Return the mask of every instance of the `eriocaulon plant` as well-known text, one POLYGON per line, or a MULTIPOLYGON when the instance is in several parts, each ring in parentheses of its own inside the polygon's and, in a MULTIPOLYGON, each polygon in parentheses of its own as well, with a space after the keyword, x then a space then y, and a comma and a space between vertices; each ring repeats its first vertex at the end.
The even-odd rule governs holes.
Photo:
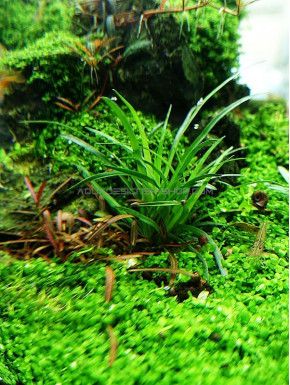
MULTIPOLYGON (((249 95, 240 99, 225 108, 216 115, 199 134, 193 142, 181 154, 180 141, 187 129, 191 127, 195 117, 208 100, 231 80, 237 76, 236 74, 222 83, 190 110, 175 136, 171 147, 166 156, 164 150, 166 132, 170 109, 161 130, 157 150, 150 149, 150 142, 135 110, 119 93, 115 91, 118 97, 128 109, 133 118, 138 130, 136 134, 131 125, 127 116, 117 103, 106 97, 102 98, 121 122, 128 137, 128 143, 120 142, 113 137, 94 129, 88 128, 86 129, 94 134, 106 140, 103 147, 107 149, 107 156, 80 138, 62 133, 62 137, 81 146, 100 160, 108 170, 94 175, 90 174, 85 168, 78 167, 85 179, 72 188, 75 188, 89 182, 114 210, 121 214, 127 214, 134 215, 138 223, 138 231, 140 235, 155 244, 164 244, 164 242, 172 239, 179 242, 184 242, 183 234, 206 235, 209 242, 215 245, 214 241, 200 229, 195 226, 191 219, 196 203, 203 192, 209 185, 210 180, 222 176, 216 173, 225 163, 231 161, 233 153, 238 150, 231 148, 227 149, 214 160, 206 164, 206 162, 210 155, 223 139, 207 139, 208 135, 217 122, 229 112, 242 103, 250 99, 249 95), (121 178, 122 186, 132 193, 133 198, 127 208, 101 187, 98 181, 115 177, 121 178), (116 146, 120 147, 124 155, 117 157, 112 150, 116 146), (202 155, 196 156, 203 149, 202 155), (189 189, 194 192, 190 196, 189 189)), ((216 246, 214 253, 221 274, 226 275, 226 271, 222 266, 222 255, 216 246)))

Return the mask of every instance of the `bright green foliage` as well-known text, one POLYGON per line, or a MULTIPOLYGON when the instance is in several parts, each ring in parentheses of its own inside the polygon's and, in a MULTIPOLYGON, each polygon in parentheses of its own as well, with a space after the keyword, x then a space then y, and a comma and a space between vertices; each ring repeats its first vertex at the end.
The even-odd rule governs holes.
MULTIPOLYGON (((26 112, 36 101, 37 105, 35 109, 29 112, 32 119, 62 120, 65 111, 55 106, 56 97, 66 98, 76 104, 81 104, 90 93, 90 65, 85 64, 85 55, 78 55, 69 48, 69 46, 76 48, 74 42, 85 42, 66 31, 71 31, 71 21, 75 7, 71 2, 54 0, 48 2, 44 0, 38 1, 34 0, 26 1, 18 0, 9 2, 4 0, 5 6, 0 13, 0 18, 4 29, 3 34, 4 44, 18 51, 10 51, 0 59, 0 69, 22 70, 27 82, 23 87, 27 93, 23 95, 23 104, 19 98, 21 110, 26 112), (26 101, 30 104, 27 108, 26 101), (6 28, 7 24, 12 27, 6 28), (20 40, 17 36, 21 36, 20 40)), ((218 11, 205 6, 206 9, 198 11, 198 24, 203 23, 205 27, 195 29, 195 12, 189 12, 191 27, 189 39, 193 39, 191 48, 200 56, 201 71, 205 73, 210 72, 210 81, 205 81, 207 92, 228 76, 233 65, 233 57, 237 58, 237 51, 231 45, 235 37, 230 33, 227 37, 227 29, 231 30, 236 28, 236 18, 229 16, 229 21, 225 26, 224 35, 217 39, 215 37, 219 22, 218 11), (218 62, 213 62, 214 58, 204 59, 209 55, 215 56, 215 51, 218 55, 218 62), (221 67, 213 77, 211 68, 217 69, 221 67), (223 63, 220 67, 220 57, 224 58, 223 63), (202 38, 203 33, 209 34, 202 38)), ((36 138, 35 153, 46 157, 50 156, 52 147, 57 147, 55 140, 58 130, 53 130, 51 126, 41 131, 35 125, 32 131, 36 138)), ((98 88, 102 89, 104 72, 101 72, 98 88)), ((86 124, 87 114, 83 113, 84 120, 79 119, 82 125, 86 124)), ((107 64, 107 58, 101 63, 105 68, 107 64)))
MULTIPOLYGON (((99 58, 103 66, 107 64, 106 58, 101 59, 102 52, 95 53, 90 56, 84 53, 80 46, 85 50, 85 42, 78 37, 68 32, 56 31, 44 34, 45 36, 31 43, 27 47, 15 51, 7 52, 4 56, 0 58, 0 70, 21 70, 26 80, 26 85, 31 85, 29 92, 31 98, 38 98, 44 102, 54 102, 57 96, 68 99, 77 104, 82 104, 91 91, 89 86, 92 80, 92 71, 96 75, 99 70, 99 58), (96 64, 89 66, 93 58, 96 64)), ((41 114, 48 119, 48 113, 41 114)), ((96 89, 101 87, 99 84, 96 89)))
MULTIPOLYGON (((9 369, 4 363, 0 362, 0 379, 1 383, 10 384, 15 384, 17 380, 17 377, 13 375, 9 369)), ((0 344, 0 349, 2 354, 3 348, 4 348, 2 344, 0 344)))
POLYGON ((1 59, 0 63, 2 67, 12 67, 13 69, 22 70, 28 66, 32 66, 48 64, 50 59, 54 56, 60 55, 73 54, 65 42, 72 44, 75 41, 80 42, 79 38, 71 34, 64 32, 54 31, 56 32, 50 32, 45 34, 45 36, 33 42, 27 47, 14 51, 7 52, 1 59))
MULTIPOLYGON (((90 99, 90 103, 86 105, 75 120, 74 113, 65 113, 66 111, 55 104, 59 97, 69 99, 72 103, 81 105, 92 92, 90 88, 91 78, 91 69, 78 45, 85 44, 83 40, 67 32, 47 32, 44 37, 37 40, 26 47, 15 51, 7 52, 0 60, 0 70, 7 70, 18 71, 20 70, 26 80, 22 87, 23 91, 16 101, 18 109, 23 111, 25 118, 28 110, 33 119, 63 119, 64 122, 72 119, 74 123, 78 119, 78 125, 82 126, 87 124, 88 121, 96 120, 92 113, 86 113, 86 110, 96 98, 103 82, 102 76, 100 76, 100 80, 98 85, 94 85, 97 91, 94 96, 90 99)), ((35 151, 38 155, 48 157, 58 147, 54 141, 58 133, 58 129, 52 129, 52 126, 41 130, 33 125, 33 135, 36 139, 35 151)), ((102 52, 93 54, 96 61, 101 58, 102 52)), ((106 65, 106 58, 101 60, 101 65, 106 65)), ((99 64, 94 68, 97 74, 99 71, 99 64)), ((13 98, 10 104, 14 107, 13 98)))
MULTIPOLYGON (((197 208, 200 216, 210 216, 214 222, 223 223, 225 227, 214 226, 213 236, 222 246, 224 255, 230 248, 232 252, 223 263, 229 273, 227 277, 219 276, 212 255, 206 250, 201 250, 208 265, 214 291, 206 300, 191 298, 182 303, 176 302, 175 298, 167 298, 165 290, 115 264, 116 281, 112 301, 108 304, 104 304, 105 280, 105 269, 101 264, 83 265, 48 263, 42 260, 16 261, 2 254, 0 260, 0 352, 0 376, 6 385, 14 385, 18 382, 29 385, 36 383, 48 385, 62 384, 75 385, 115 384, 124 385, 179 385, 195 383, 206 385, 273 385, 273 378, 278 385, 288 385, 288 284, 289 280, 288 251, 288 200, 278 192, 266 190, 269 196, 268 209, 272 210, 267 217, 251 206, 251 196, 254 190, 264 189, 265 183, 252 184, 260 178, 284 183, 277 170, 278 165, 287 166, 287 134, 288 124, 283 106, 271 104, 261 108, 259 113, 244 111, 242 143, 248 148, 248 167, 241 171, 245 177, 239 180, 246 183, 234 188, 229 188, 215 199, 208 196, 202 197, 197 208), (269 222, 265 248, 270 254, 264 255, 260 268, 254 267, 247 254, 254 242, 254 236, 227 225, 236 221, 250 222, 259 227, 259 219, 269 222), (113 326, 118 343, 117 355, 112 367, 108 368, 110 346, 107 325, 113 326)), ((176 253, 179 269, 202 272, 195 253, 176 253)), ((169 268, 169 257, 164 253, 160 256, 149 257, 145 262, 146 266, 158 265, 169 268)), ((177 275, 177 283, 187 278, 177 275)))
MULTIPOLYGON (((263 384, 271 385, 274 377, 279 385, 287 385, 288 368, 287 327, 288 322, 287 297, 288 276, 284 258, 275 257, 269 260, 265 273, 258 273, 241 263, 239 253, 228 260, 229 278, 217 277, 212 283, 216 291, 205 300, 190 298, 179 305, 174 298, 167 298, 163 288, 157 288, 153 282, 148 282, 127 273, 125 269, 116 268, 116 284, 112 300, 109 304, 104 303, 105 268, 99 265, 79 266, 68 263, 62 265, 50 264, 40 260, 34 260, 27 262, 2 260, 0 271, 0 287, 2 294, 0 301, 1 317, 0 326, 1 330, 0 345, 2 352, 0 361, 9 371, 4 372, 6 385, 16 385, 16 379, 26 384, 43 383, 47 385, 64 384, 76 385, 113 384, 176 385, 194 382, 209 385, 263 384), (118 342, 117 356, 112 368, 108 368, 110 343, 106 327, 112 325, 118 342)), ((185 253, 179 257, 185 263, 191 259, 191 253, 185 253)))
MULTIPOLYGON (((73 53, 68 44, 73 45, 80 40, 72 34, 60 32, 50 32, 40 39, 20 50, 7 52, 5 56, 0 59, 0 69, 6 70, 8 69, 20 71, 26 80, 26 84, 22 85, 23 91, 15 100, 11 94, 11 100, 7 97, 8 103, 14 112, 14 103, 16 108, 23 113, 22 121, 29 115, 36 119, 44 118, 49 119, 55 119, 63 115, 63 110, 55 106, 56 97, 65 97, 76 101, 80 98, 85 97, 87 90, 83 90, 83 83, 82 76, 84 65, 79 58, 73 53)), ((52 144, 57 134, 56 130, 46 129, 40 131, 39 127, 33 126, 32 129, 28 126, 27 131, 32 133, 31 137, 26 138, 31 142, 35 138, 34 154, 47 157, 47 143, 52 144)), ((31 145, 23 145, 17 153, 24 154, 31 145)), ((16 119, 19 120, 19 114, 16 119)))
MULTIPOLYGON (((243 177, 239 178, 240 185, 233 187, 229 187, 219 195, 217 204, 215 200, 208 196, 203 197, 198 208, 201 216, 204 214, 214 222, 222 223, 225 227, 214 227, 212 236, 224 246, 223 255, 227 252, 226 246, 232 245, 234 252, 240 254, 234 259, 242 261, 246 271, 251 263, 247 254, 251 250, 255 240, 255 236, 237 229, 233 226, 229 226, 231 222, 246 222, 260 227, 262 222, 266 222, 268 226, 266 236, 265 251, 276 254, 279 258, 284 258, 288 255, 289 210, 289 199, 287 195, 270 188, 275 183, 283 186, 287 186, 278 171, 278 166, 288 167, 288 120, 286 116, 285 107, 280 103, 264 103, 256 107, 254 102, 249 108, 243 111, 243 117, 239 120, 242 127, 242 143, 246 147, 248 166, 240 171, 243 177), (272 210, 266 214, 254 208, 251 203, 251 197, 254 191, 263 190, 269 195, 267 209, 272 210)), ((262 269, 269 264, 274 264, 275 257, 268 257, 264 254, 260 265, 262 269)))
MULTIPOLYGON (((94 147, 81 139, 70 135, 61 135, 66 139, 76 143, 91 153, 104 163, 107 168, 114 170, 90 176, 87 170, 83 170, 83 174, 87 177, 84 182, 91 181, 92 185, 102 194, 112 208, 120 212, 131 213, 137 217, 141 235, 155 241, 168 238, 178 230, 182 232, 182 225, 188 222, 194 210, 193 209, 198 199, 222 165, 227 161, 227 157, 233 153, 232 149, 227 150, 209 164, 205 165, 207 158, 221 140, 206 140, 207 135, 217 122, 230 111, 243 102, 249 99, 249 96, 234 103, 223 110, 213 118, 192 143, 183 153, 179 153, 179 143, 184 134, 193 122, 198 112, 210 97, 232 79, 228 79, 196 106, 191 109, 175 136, 168 155, 164 155, 163 151, 166 132, 166 120, 161 130, 157 152, 151 150, 149 140, 135 111, 131 105, 118 94, 117 94, 130 111, 139 131, 137 136, 122 109, 114 102, 108 98, 104 99, 121 122, 127 135, 129 142, 120 142, 113 137, 96 130, 90 130, 98 137, 105 140, 122 149, 123 155, 120 159, 110 147, 109 154, 105 156, 99 151, 99 147, 94 147), (139 211, 122 207, 117 200, 103 190, 96 181, 117 176, 121 178, 122 186, 130 190, 135 189, 133 195, 136 200, 135 206, 139 211), (198 151, 208 147, 204 155, 199 156, 198 151), (189 188, 195 188, 194 194, 188 196, 189 188), (162 234, 161 226, 165 227, 167 234, 162 234), (134 165, 132 170, 132 160, 134 165)), ((197 230, 192 228, 193 234, 197 230)))
MULTIPOLYGON (((277 168, 279 166, 287 167, 289 163, 289 154, 288 147, 289 143, 288 136, 288 119, 285 112, 285 107, 281 102, 261 104, 257 102, 247 112, 246 110, 244 117, 239 120, 243 137, 243 142, 246 147, 250 146, 249 151, 248 160, 251 164, 256 163, 256 172, 259 177, 265 179, 274 178, 278 177, 277 168), (275 175, 272 173, 275 167, 275 175), (271 175, 269 175, 269 168, 271 171, 271 175), (267 167, 264 165, 267 160, 267 167), (269 166, 269 161, 271 162, 269 166)), ((279 181, 283 181, 282 177, 279 181)))
POLYGON ((237 42, 239 36, 237 32, 239 22, 238 18, 228 15, 224 27, 224 32, 218 37, 218 23, 221 17, 217 12, 217 11, 210 8, 207 8, 201 11, 201 15, 197 18, 197 22, 200 26, 195 36, 191 38, 191 49, 199 54, 199 63, 201 69, 206 69, 204 72, 204 80, 206 92, 215 87, 225 78, 230 76, 232 69, 238 69, 238 50, 239 46, 237 42))
POLYGON ((8 52, 0 59, 0 68, 5 69, 10 68, 13 70, 22 70, 23 74, 26 78, 26 85, 32 85, 30 92, 30 97, 39 97, 43 102, 54 101, 56 96, 60 96, 64 94, 69 97, 79 95, 81 87, 81 76, 83 66, 78 58, 75 56, 66 43, 74 44, 74 41, 79 41, 79 39, 71 34, 58 32, 46 33, 44 37, 31 44, 27 47, 17 51, 8 52))
MULTIPOLYGON (((125 142, 127 139, 126 133, 120 121, 116 120, 114 115, 106 104, 102 101, 93 112, 85 112, 78 114, 70 115, 65 117, 62 122, 65 126, 65 132, 79 136, 98 149, 102 153, 106 155, 107 152, 104 148, 104 141, 102 138, 87 134, 89 133, 88 129, 94 129, 115 138, 118 142, 125 142)), ((139 118, 143 127, 146 127, 146 131, 150 137, 153 148, 156 152, 158 144, 158 130, 154 133, 150 134, 147 130, 153 128, 161 126, 156 120, 154 116, 150 115, 145 116, 141 112, 137 112, 139 118)), ((99 168, 99 170, 103 170, 102 163, 98 159, 87 157, 85 158, 80 155, 83 154, 83 149, 73 146, 69 146, 71 153, 75 151, 79 154, 79 159, 82 163, 83 166, 88 167, 89 171, 94 172, 99 168)), ((167 153, 168 155, 170 143, 172 142, 172 133, 168 130, 166 134, 167 153)), ((132 128, 137 135, 138 128, 134 119, 129 117, 132 128)), ((59 138, 57 140, 60 152, 61 150, 66 149, 64 141, 59 138)), ((115 145, 113 151, 118 157, 122 155, 122 149, 115 145)), ((79 164, 76 160, 73 164, 79 164)))
POLYGON ((73 7, 70 6, 70 1, 66 0, 30 0, 26 1, 20 0, 1 0, 0 15, 0 43, 4 45, 7 49, 17 49, 22 48, 26 45, 33 43, 37 39, 43 37, 45 32, 56 31, 67 31, 71 29, 72 25, 72 17, 73 7))
MULTIPOLYGON (((76 165, 80 165, 91 172, 94 172, 103 170, 103 166, 101 161, 93 157, 84 157, 82 148, 75 146, 63 141, 58 135, 64 131, 69 134, 76 135, 84 139, 91 145, 95 146, 104 156, 107 152, 101 139, 92 135, 88 135, 88 129, 94 129, 112 136, 122 143, 127 140, 126 134, 123 129, 121 123, 117 121, 107 105, 102 100, 92 111, 70 112, 65 113, 60 124, 58 120, 53 124, 50 122, 41 122, 46 125, 35 138, 34 152, 39 156, 48 158, 54 172, 65 168, 71 171, 76 165)), ((154 152, 157 148, 158 144, 158 128, 162 123, 158 123, 153 115, 145 115, 140 112, 136 112, 143 126, 153 130, 148 133, 154 152)), ((168 154, 172 137, 171 131, 167 130, 166 135, 164 153, 168 154)), ((117 156, 121 156, 121 148, 114 146, 114 152, 117 156)), ((137 128, 132 118, 128 117, 133 129, 137 134, 137 128)), ((62 110, 61 107, 56 106, 55 109, 59 114, 62 110)), ((36 126, 31 122, 29 124, 32 128, 36 126)), ((186 138, 181 142, 186 143, 186 138)), ((20 149, 22 153, 25 148, 20 149)))
MULTIPOLYGON (((206 6, 194 12, 188 12, 186 21, 183 20, 183 32, 187 35, 190 42, 190 47, 198 58, 199 66, 204 78, 205 93, 207 93, 231 75, 233 69, 238 69, 239 65, 238 59, 239 55, 239 44, 238 42, 239 36, 238 32, 239 18, 228 14, 220 14, 217 9, 206 6)), ((220 8, 224 6, 224 2, 214 1, 216 5, 220 4, 220 8)), ((235 9, 235 3, 232 8, 235 9)), ((182 24, 182 15, 180 22, 182 24)))

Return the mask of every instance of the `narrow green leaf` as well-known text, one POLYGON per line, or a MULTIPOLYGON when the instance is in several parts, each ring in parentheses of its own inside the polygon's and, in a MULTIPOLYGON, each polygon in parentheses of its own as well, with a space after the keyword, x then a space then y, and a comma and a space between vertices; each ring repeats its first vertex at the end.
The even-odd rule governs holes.
POLYGON ((221 143, 224 138, 225 137, 223 137, 218 140, 215 141, 205 153, 198 161, 189 179, 190 180, 196 176, 201 170, 204 164, 214 149, 221 143))
POLYGON ((285 180, 289 185, 289 172, 286 168, 282 166, 278 166, 279 173, 281 174, 281 175, 285 180))
POLYGON ((165 206, 181 206, 182 204, 181 202, 177 201, 155 201, 151 202, 135 202, 131 205, 138 206, 140 206, 145 207, 143 206, 152 207, 158 206, 156 207, 165 206))
POLYGON ((192 233, 199 236, 201 235, 205 235, 209 243, 215 246, 214 254, 216 261, 218 267, 222 276, 227 276, 228 274, 227 269, 223 267, 222 262, 224 258, 223 257, 217 245, 214 241, 207 233, 202 230, 199 229, 194 226, 190 225, 183 225, 182 228, 189 231, 192 231, 192 233))
POLYGON ((132 148, 131 148, 125 144, 121 142, 120 142, 114 138, 107 134, 103 132, 87 127, 85 127, 86 129, 87 130, 93 133, 98 136, 104 137, 105 138, 114 144, 118 145, 119 147, 123 148, 128 152, 133 152, 132 148))
POLYGON ((147 149, 149 148, 149 144, 145 131, 139 118, 135 110, 129 102, 120 94, 115 90, 114 91, 116 94, 128 108, 137 125, 139 132, 142 144, 144 155, 145 160, 146 160, 151 163, 152 163, 150 152, 147 149))
POLYGON ((99 158, 105 163, 108 163, 108 159, 101 153, 92 146, 84 141, 74 136, 65 134, 62 134, 59 136, 78 145, 82 147, 86 150, 90 152, 99 158))
POLYGON ((184 171, 188 167, 191 165, 193 159, 197 152, 201 150, 202 148, 206 147, 211 144, 216 142, 216 140, 209 140, 197 145, 193 144, 187 149, 182 157, 178 162, 178 166, 172 176, 170 183, 171 185, 175 183, 175 181, 183 175, 184 171))
POLYGON ((200 277, 198 273, 193 273, 183 270, 168 268, 133 268, 135 269, 130 269, 127 271, 134 272, 142 272, 146 271, 155 272, 166 272, 172 274, 182 274, 187 275, 194 279, 199 279, 200 277))
MULTIPOLYGON (((107 202, 111 207, 117 209, 121 207, 121 205, 109 194, 94 180, 93 181, 92 179, 91 184, 95 190, 96 191, 100 192, 100 194, 107 202)), ((81 167, 79 167, 79 169, 86 179, 87 178, 91 176, 89 172, 85 169, 81 167)))
MULTIPOLYGON (((98 179, 102 175, 107 173, 103 173, 101 174, 94 174, 89 176, 85 178, 81 181, 77 183, 73 186, 66 190, 66 194, 67 193, 73 190, 86 184, 91 181, 98 179)), ((115 172, 114 173, 116 176, 120 173, 115 172)), ((110 177, 112 173, 108 173, 111 174, 107 177, 110 177)), ((80 170, 83 171, 83 170, 84 169, 80 170)))
POLYGON ((148 225, 152 228, 161 236, 162 236, 161 232, 159 227, 155 221, 149 217, 137 211, 127 207, 123 207, 119 205, 118 210, 120 212, 122 212, 127 213, 132 215, 136 218, 142 223, 143 222, 148 225))
POLYGON ((124 175, 130 176, 134 176, 138 178, 141 181, 145 182, 145 181, 150 183, 153 186, 158 188, 159 187, 156 181, 152 178, 140 172, 128 169, 126 169, 112 165, 109 166, 114 170, 118 171, 124 175))
POLYGON ((246 96, 234 102, 228 106, 226 107, 213 118, 209 123, 202 131, 199 136, 195 139, 194 143, 198 144, 199 143, 209 134, 212 129, 216 124, 219 121, 226 115, 241 104, 251 99, 253 97, 249 96, 246 96))
MULTIPOLYGON (((174 139, 169 155, 168 160, 171 164, 177 148, 181 138, 182 137, 197 114, 206 102, 217 92, 229 82, 238 76, 238 74, 236 74, 226 80, 217 87, 199 103, 191 109, 177 133, 174 139)), ((210 122, 194 142, 197 144, 200 143, 218 121, 230 111, 246 101, 251 99, 251 95, 238 100, 227 107, 210 122)), ((167 176, 169 171, 167 168, 165 174, 167 176)))
POLYGON ((164 121, 163 121, 159 123, 148 133, 147 137, 148 135, 148 138, 152 138, 150 137, 153 136, 160 128, 164 126, 164 121))
POLYGON ((126 116, 126 115, 118 105, 113 101, 110 98, 104 97, 102 98, 105 102, 111 109, 116 115, 120 120, 125 129, 131 144, 133 151, 137 151, 137 154, 140 149, 139 145, 138 140, 133 130, 129 121, 126 116))
POLYGON ((166 132, 167 126, 171 111, 172 107, 172 105, 171 104, 167 113, 166 118, 162 127, 161 136, 160 134, 160 139, 157 152, 158 156, 158 157, 155 158, 155 165, 157 169, 161 170, 161 160, 163 155, 164 143, 166 132))

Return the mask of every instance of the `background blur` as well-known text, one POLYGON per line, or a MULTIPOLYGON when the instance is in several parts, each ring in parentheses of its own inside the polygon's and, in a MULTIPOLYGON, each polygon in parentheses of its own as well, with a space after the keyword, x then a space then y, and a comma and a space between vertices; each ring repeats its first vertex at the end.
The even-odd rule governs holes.
POLYGON ((262 99, 275 96, 281 96, 289 100, 289 0, 257 0, 256 2, 247 6, 245 10, 246 14, 240 25, 240 31, 242 36, 241 41, 242 46, 241 50, 243 53, 240 58, 241 70, 241 83, 246 83, 250 88, 252 94, 262 93, 265 95, 258 95, 257 98, 262 99), (254 64, 253 68, 246 68, 254 64))

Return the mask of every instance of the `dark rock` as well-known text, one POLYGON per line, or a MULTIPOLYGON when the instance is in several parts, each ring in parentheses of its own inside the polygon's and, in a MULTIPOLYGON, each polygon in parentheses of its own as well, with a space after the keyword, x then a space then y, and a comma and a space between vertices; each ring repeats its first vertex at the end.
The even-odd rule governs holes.
POLYGON ((9 128, 9 126, 3 115, 0 115, 0 148, 8 149, 10 147, 14 140, 13 136, 9 128))
POLYGON ((121 44, 124 44, 126 48, 123 60, 114 77, 114 87, 130 101, 135 107, 158 115, 166 113, 170 104, 173 104, 175 109, 180 109, 186 111, 199 100, 202 95, 203 85, 201 73, 197 61, 186 40, 183 35, 179 36, 180 27, 176 20, 171 16, 158 16, 149 19, 146 27, 143 25, 140 37, 136 38, 138 31, 138 25, 127 27, 123 31, 121 38, 121 44))

